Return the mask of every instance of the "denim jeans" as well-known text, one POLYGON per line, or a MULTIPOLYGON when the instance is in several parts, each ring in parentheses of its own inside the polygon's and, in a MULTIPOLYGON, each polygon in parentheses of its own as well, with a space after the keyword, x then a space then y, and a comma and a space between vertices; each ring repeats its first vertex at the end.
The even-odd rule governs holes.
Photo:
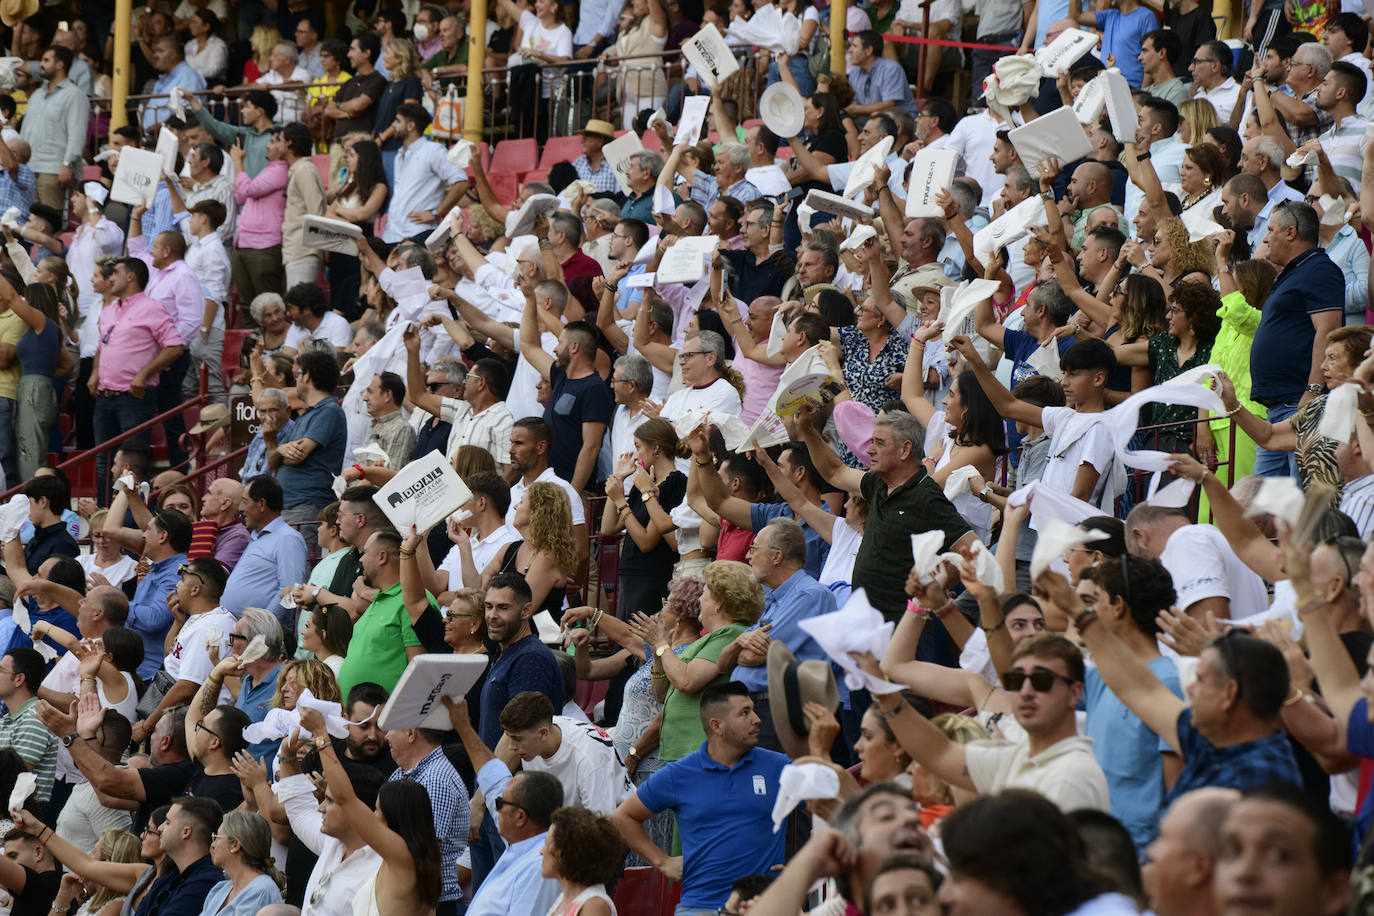
MULTIPOLYGON (((183 382, 191 366, 192 359, 189 350, 184 350, 168 368, 162 371, 153 398, 157 413, 162 413, 173 409, 183 402, 182 388, 183 382)), ((189 458, 180 441, 187 431, 184 418, 180 413, 166 420, 163 425, 166 436, 168 457, 170 468, 185 471, 184 465, 189 458)))
MULTIPOLYGON (((156 402, 152 390, 147 390, 143 398, 138 398, 129 393, 96 398, 93 419, 93 426, 96 442, 102 444, 124 431, 146 422, 156 416, 156 402)), ((107 504, 110 489, 106 484, 106 475, 111 455, 106 451, 101 451, 97 457, 97 493, 102 504, 107 504)), ((147 443, 149 436, 146 431, 127 440, 147 443)))
POLYGON ((23 482, 19 475, 18 454, 18 443, 15 425, 17 410, 17 399, 10 397, 0 397, 0 469, 3 469, 6 487, 11 487, 23 482))
MULTIPOLYGON (((1298 472, 1295 452, 1273 451, 1261 447, 1257 447, 1253 473, 1260 476, 1273 477, 1298 477, 1298 472)), ((1296 412, 1299 405, 1297 400, 1268 407, 1266 418, 1272 424, 1277 424, 1292 417, 1296 412)))
MULTIPOLYGON (((815 81, 810 71, 809 60, 806 54, 802 53, 789 58, 789 68, 795 80, 799 94, 804 98, 809 98, 815 92, 815 81)), ((771 85, 780 81, 780 74, 776 58, 770 61, 767 77, 766 85, 771 85)))

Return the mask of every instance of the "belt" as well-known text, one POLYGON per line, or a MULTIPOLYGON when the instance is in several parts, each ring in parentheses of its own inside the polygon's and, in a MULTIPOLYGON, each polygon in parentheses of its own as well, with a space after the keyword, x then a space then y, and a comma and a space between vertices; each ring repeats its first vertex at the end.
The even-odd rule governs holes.
POLYGON ((769 699, 769 694, 767 690, 754 692, 749 694, 750 699, 756 702, 761 700, 765 701, 769 699))
POLYGON ((97 397, 108 398, 129 394, 129 391, 121 391, 109 389, 99 389, 97 393, 97 397))
POLYGON ((1271 408, 1299 400, 1301 396, 1294 398, 1284 398, 1278 397, 1272 398, 1252 397, 1252 400, 1264 407, 1271 408))

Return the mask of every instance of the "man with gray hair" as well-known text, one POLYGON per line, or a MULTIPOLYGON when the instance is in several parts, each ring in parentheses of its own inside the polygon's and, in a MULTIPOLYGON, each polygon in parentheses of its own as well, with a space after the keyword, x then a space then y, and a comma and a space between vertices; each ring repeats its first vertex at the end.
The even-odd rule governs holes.
POLYGON ((652 365, 642 356, 636 354, 619 357, 614 363, 611 381, 612 393, 616 406, 609 433, 610 439, 609 460, 612 465, 621 455, 634 453, 634 431, 652 415, 644 409, 653 389, 654 377, 652 365))
POLYGON ((746 204, 757 199, 761 196, 757 188, 745 177, 750 165, 750 155, 748 150, 743 144, 731 142, 723 143, 716 153, 715 170, 718 194, 732 197, 746 204))
POLYGON ((648 224, 653 224, 652 201, 653 191, 664 164, 664 159, 658 152, 643 150, 633 154, 628 158, 625 168, 627 181, 632 191, 619 211, 622 219, 636 219, 648 224))
MULTIPOLYGON (((1287 93, 1282 87, 1272 85, 1262 76, 1252 82, 1257 112, 1262 118, 1266 101, 1282 118, 1282 124, 1295 145, 1300 146, 1316 137, 1331 126, 1332 118, 1317 106, 1317 91, 1333 64, 1332 53, 1318 41, 1301 44, 1294 52, 1286 72, 1287 93)), ((1230 115, 1223 115, 1218 108, 1218 115, 1224 122, 1230 115)))
POLYGON ((253 401, 257 428, 249 445, 239 477, 240 481, 246 483, 256 476, 265 475, 275 476, 274 470, 269 467, 266 446, 263 440, 264 430, 275 432, 280 439, 289 441, 294 425, 294 420, 290 417, 287 395, 281 388, 264 388, 253 401))
POLYGON ((601 267, 603 275, 609 273, 615 266, 618 260, 610 255, 610 248, 616 225, 620 219, 620 210, 612 200, 599 198, 592 201, 584 212, 582 224, 584 233, 581 249, 583 253, 595 260, 601 267))
POLYGON ((269 56, 269 68, 253 86, 270 90, 277 103, 275 123, 284 124, 302 121, 306 104, 304 86, 313 81, 310 72, 299 63, 300 53, 296 45, 289 41, 280 41, 273 48, 269 56))
POLYGON ((568 211, 558 211, 550 215, 547 237, 554 254, 561 266, 564 282, 571 285, 577 278, 603 275, 603 270, 600 264, 581 250, 583 235, 582 221, 568 211))
POLYGON ((1262 215, 1267 223, 1272 207, 1285 200, 1302 201, 1304 196, 1282 179, 1281 167, 1286 157, 1283 148, 1275 138, 1262 134, 1244 143, 1240 161, 1240 171, 1258 176, 1266 187, 1270 206, 1262 215))
POLYGON ((738 416, 742 407, 740 391, 727 377, 739 378, 737 371, 728 366, 726 344, 720 334, 707 330, 686 338, 678 354, 678 360, 684 384, 682 388, 670 395, 658 414, 671 422, 688 410, 706 411, 721 411, 738 416))
MULTIPOLYGON (((854 588, 865 588, 868 600, 889 620, 898 620, 906 607, 905 579, 912 566, 911 535, 935 531, 943 532, 941 553, 969 545, 975 535, 922 465, 924 430, 914 416, 902 411, 885 411, 876 417, 868 453, 871 468, 866 472, 846 467, 826 441, 816 414, 799 415, 798 428, 819 474, 832 485, 867 499, 869 510, 852 577, 854 588)), ((957 666, 958 651, 936 619, 923 632, 916 658, 957 666)))
MULTIPOLYGON (((410 412, 408 421, 416 436, 413 458, 419 458, 434 450, 445 451, 451 430, 451 422, 443 420, 439 415, 416 406, 410 412)), ((432 362, 424 372, 424 386, 426 391, 439 397, 457 399, 462 397, 463 383, 467 375, 467 367, 455 357, 440 357, 432 362)))

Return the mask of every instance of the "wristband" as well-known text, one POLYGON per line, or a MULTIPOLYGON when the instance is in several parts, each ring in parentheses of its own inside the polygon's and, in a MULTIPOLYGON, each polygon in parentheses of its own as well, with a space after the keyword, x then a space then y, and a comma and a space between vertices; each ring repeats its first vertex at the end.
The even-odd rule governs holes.
POLYGON ((1295 687, 1291 696, 1283 702, 1282 707, 1288 707, 1295 704, 1303 699, 1303 694, 1295 687))
POLYGON ((922 606, 913 599, 909 599, 906 606, 907 612, 915 615, 924 620, 930 617, 930 611, 922 606))
POLYGON ((360 465, 355 463, 351 466, 355 469, 362 475, 363 479, 366 479, 366 470, 360 465))
POLYGON ((1152 154, 1148 150, 1144 153, 1136 155, 1136 162, 1143 162, 1151 159, 1152 154))

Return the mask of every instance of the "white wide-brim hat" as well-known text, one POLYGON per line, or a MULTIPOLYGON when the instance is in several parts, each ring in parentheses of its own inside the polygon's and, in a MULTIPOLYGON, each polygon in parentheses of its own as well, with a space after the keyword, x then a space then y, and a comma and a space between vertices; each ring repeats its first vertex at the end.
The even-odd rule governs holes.
POLYGON ((759 100, 759 109, 760 115, 766 126, 780 139, 789 139, 799 134, 804 126, 805 111, 802 97, 796 88, 784 82, 779 82, 767 87, 759 100))

